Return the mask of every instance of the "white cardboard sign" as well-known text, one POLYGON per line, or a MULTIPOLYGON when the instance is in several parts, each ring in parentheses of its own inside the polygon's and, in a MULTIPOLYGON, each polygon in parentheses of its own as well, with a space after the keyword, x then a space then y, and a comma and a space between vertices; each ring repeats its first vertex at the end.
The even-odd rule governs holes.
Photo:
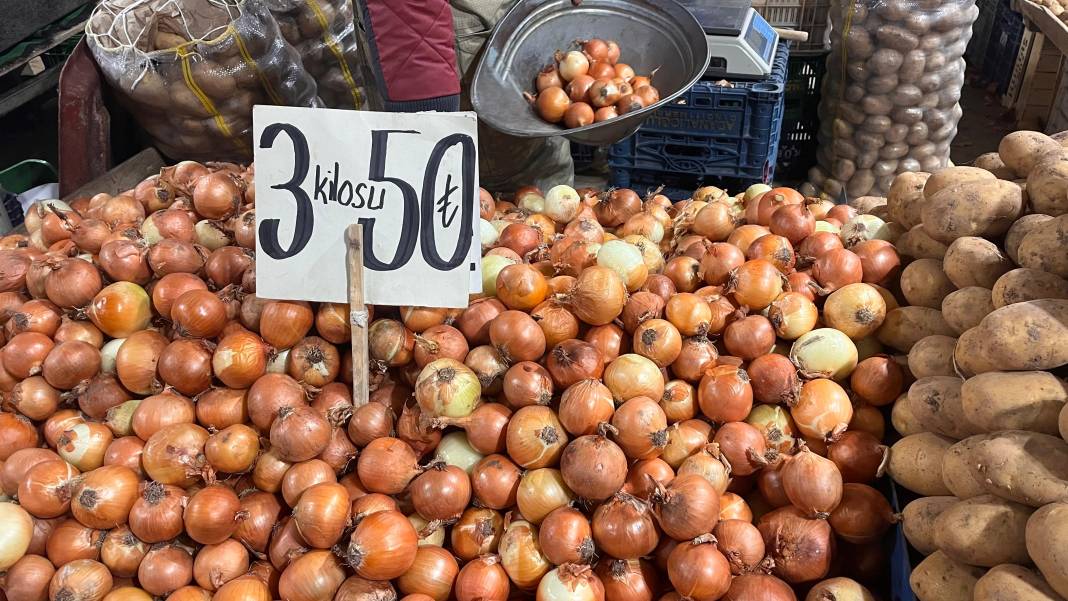
POLYGON ((254 122, 257 251, 257 295, 263 298, 348 303, 345 232, 350 223, 363 223, 365 296, 367 304, 467 307, 469 293, 481 291, 478 191, 477 124, 475 113, 427 113, 407 114, 268 106, 254 107, 254 122))

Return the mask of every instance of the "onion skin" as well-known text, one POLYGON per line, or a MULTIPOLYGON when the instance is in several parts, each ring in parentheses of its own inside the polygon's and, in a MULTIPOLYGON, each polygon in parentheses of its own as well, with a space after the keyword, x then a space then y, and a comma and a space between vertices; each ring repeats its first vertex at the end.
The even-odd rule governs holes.
POLYGON ((722 599, 726 601, 797 601, 797 597, 789 584, 774 576, 762 574, 746 574, 737 576, 732 580, 731 587, 722 599))

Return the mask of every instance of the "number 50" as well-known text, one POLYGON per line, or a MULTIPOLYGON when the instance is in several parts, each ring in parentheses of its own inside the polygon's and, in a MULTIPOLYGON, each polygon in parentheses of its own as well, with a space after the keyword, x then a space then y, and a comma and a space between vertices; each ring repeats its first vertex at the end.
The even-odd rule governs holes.
MULTIPOLYGON (((474 140, 466 134, 453 134, 439 141, 432 151, 425 169, 420 196, 409 182, 384 175, 390 134, 420 134, 413 130, 372 130, 371 135, 371 157, 367 179, 373 182, 394 184, 400 191, 404 202, 400 237, 395 254, 388 263, 375 256, 373 248, 376 217, 362 217, 357 220, 364 228, 364 267, 378 271, 398 270, 412 259, 418 239, 424 262, 441 271, 453 270, 464 262, 470 250, 473 238, 474 180, 476 166, 476 150, 474 140), (449 259, 442 259, 437 249, 433 219, 438 175, 445 153, 458 144, 462 151, 461 224, 457 246, 449 259)), ((310 152, 306 137, 295 125, 283 123, 275 123, 265 128, 260 139, 260 148, 272 148, 279 134, 287 134, 293 146, 294 156, 293 175, 288 182, 271 185, 272 189, 284 190, 290 193, 296 205, 294 237, 287 249, 279 243, 279 219, 265 219, 259 226, 259 243, 266 254, 277 260, 290 258, 300 253, 310 241, 314 228, 314 211, 311 199, 302 187, 310 169, 310 152)))

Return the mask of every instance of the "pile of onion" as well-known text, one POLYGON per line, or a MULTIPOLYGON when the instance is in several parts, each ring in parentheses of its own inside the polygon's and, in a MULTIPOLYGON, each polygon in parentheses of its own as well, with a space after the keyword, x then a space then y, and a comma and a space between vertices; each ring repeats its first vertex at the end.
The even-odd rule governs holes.
MULTIPOLYGON (((0 533, 0 568, 6 599, 345 600, 401 599, 408 601, 782 599, 829 576, 839 540, 852 551, 839 559, 844 574, 863 580, 895 515, 871 484, 882 472, 882 412, 907 383, 907 371, 872 338, 886 308, 889 248, 882 246, 876 274, 833 234, 837 212, 788 188, 755 187, 735 197, 708 186, 681 203, 624 189, 523 188, 508 199, 480 191, 484 289, 466 309, 374 307, 369 331, 370 403, 353 407, 347 305, 263 299, 256 295, 254 168, 183 161, 121 194, 34 205, 27 217, 28 234, 0 238, 0 533)), ((586 70, 611 68, 630 85, 650 84, 619 63, 618 45, 590 39, 578 57, 564 56, 558 74, 574 84, 586 70)))

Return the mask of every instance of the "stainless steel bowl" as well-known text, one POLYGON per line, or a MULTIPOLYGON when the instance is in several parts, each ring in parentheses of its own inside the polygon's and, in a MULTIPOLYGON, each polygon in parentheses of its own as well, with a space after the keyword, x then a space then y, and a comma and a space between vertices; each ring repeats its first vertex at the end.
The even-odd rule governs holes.
POLYGON ((576 7, 571 0, 521 0, 500 21, 491 36, 472 83, 471 100, 479 118, 498 131, 518 137, 532 138, 562 135, 572 141, 592 145, 610 144, 632 135, 652 112, 673 101, 703 77, 709 62, 708 44, 702 27, 693 15, 674 0, 584 0, 576 7), (522 95, 533 91, 536 74, 551 61, 554 51, 571 48, 574 41, 595 38, 618 41, 622 48, 621 61, 631 65, 639 75, 647 75, 657 68, 654 83, 662 95, 659 103, 608 121, 570 130, 541 120, 522 95))

